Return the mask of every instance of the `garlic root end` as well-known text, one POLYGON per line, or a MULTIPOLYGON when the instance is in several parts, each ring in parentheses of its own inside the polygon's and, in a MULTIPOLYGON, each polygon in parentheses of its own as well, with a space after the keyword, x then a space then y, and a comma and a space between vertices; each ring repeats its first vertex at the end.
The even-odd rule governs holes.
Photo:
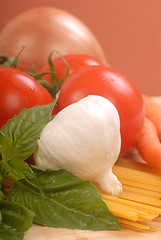
POLYGON ((108 172, 100 178, 96 180, 95 178, 95 180, 99 185, 104 192, 111 195, 118 196, 121 191, 122 193, 122 185, 117 178, 112 172, 113 171, 109 172, 108 172))

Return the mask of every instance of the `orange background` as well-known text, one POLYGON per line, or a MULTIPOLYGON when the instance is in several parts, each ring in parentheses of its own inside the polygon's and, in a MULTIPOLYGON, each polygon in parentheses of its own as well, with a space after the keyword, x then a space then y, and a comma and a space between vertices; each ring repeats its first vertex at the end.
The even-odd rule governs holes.
POLYGON ((93 32, 104 50, 107 60, 113 68, 128 76, 129 79, 135 83, 141 93, 152 95, 161 95, 161 17, 161 0, 44 0, 6 0, 4 1, 0 0, 0 29, 4 26, 6 22, 16 15, 23 11, 36 7, 49 6, 63 9, 71 13, 84 22, 93 32))

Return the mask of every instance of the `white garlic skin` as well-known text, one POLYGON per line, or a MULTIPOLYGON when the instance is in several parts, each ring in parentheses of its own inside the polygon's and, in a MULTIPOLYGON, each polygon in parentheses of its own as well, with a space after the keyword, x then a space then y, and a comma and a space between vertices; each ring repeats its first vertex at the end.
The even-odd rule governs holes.
POLYGON ((119 115, 114 105, 106 99, 100 96, 91 95, 82 99, 78 102, 70 105, 58 113, 51 122, 48 123, 43 130, 38 141, 38 146, 36 151, 34 154, 34 158, 36 165, 43 166, 49 168, 63 168, 71 172, 81 178, 90 180, 99 184, 102 189, 106 192, 113 195, 118 195, 122 188, 120 183, 116 177, 112 172, 112 168, 119 155, 121 146, 120 123, 119 115))

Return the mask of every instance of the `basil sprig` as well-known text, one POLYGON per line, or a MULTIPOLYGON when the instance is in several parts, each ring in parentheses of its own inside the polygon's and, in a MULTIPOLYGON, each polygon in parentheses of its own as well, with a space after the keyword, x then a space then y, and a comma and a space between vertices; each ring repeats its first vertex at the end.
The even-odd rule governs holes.
POLYGON ((0 162, 0 239, 11 239, 9 236, 13 237, 12 239, 23 239, 24 233, 34 223, 57 228, 82 229, 87 230, 104 230, 113 229, 117 230, 122 227, 115 216, 111 213, 105 203, 102 201, 101 196, 94 185, 89 181, 85 181, 72 174, 64 169, 49 169, 27 164, 25 160, 33 153, 37 146, 37 141, 41 132, 45 126, 51 119, 51 114, 54 103, 46 105, 38 106, 28 109, 24 109, 7 122, 0 130, 0 151, 2 158, 0 162), (7 196, 7 200, 3 200, 3 190, 2 177, 12 181, 13 184, 7 196))

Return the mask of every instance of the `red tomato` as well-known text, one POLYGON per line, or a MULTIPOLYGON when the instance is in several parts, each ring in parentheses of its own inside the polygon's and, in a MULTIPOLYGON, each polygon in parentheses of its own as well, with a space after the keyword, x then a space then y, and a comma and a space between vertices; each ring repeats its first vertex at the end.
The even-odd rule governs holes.
POLYGON ((138 138, 142 129, 144 120, 144 106, 141 94, 139 92, 132 82, 128 80, 125 76, 114 70, 105 66, 101 65, 99 66, 88 66, 82 67, 68 76, 61 89, 60 94, 55 111, 58 112, 67 106, 71 104, 80 100, 80 99, 89 95, 99 95, 105 97, 113 103, 117 109, 120 117, 120 127, 122 144, 121 149, 121 155, 126 153, 135 145, 138 138))
MULTIPOLYGON (((63 58, 65 59, 69 66, 69 74, 76 70, 82 66, 88 66, 97 65, 101 65, 102 63, 98 60, 91 56, 86 55, 82 54, 71 54, 67 55, 64 55, 63 58)), ((59 57, 52 60, 52 61, 54 65, 56 72, 58 80, 60 80, 64 77, 66 70, 66 66, 64 62, 61 58, 62 57, 59 57)), ((49 72, 50 70, 49 65, 48 63, 39 71, 42 72, 49 72)), ((51 82, 50 76, 51 75, 47 74, 42 77, 44 78, 49 82, 51 82)))
POLYGON ((36 105, 44 105, 49 103, 53 101, 52 97, 51 96, 44 87, 41 86, 35 79, 28 75, 16 69, 11 68, 7 67, 0 67, 0 127, 1 129, 2 125, 6 123, 8 119, 12 118, 15 114, 17 114, 24 108, 28 108, 32 107, 36 105))

